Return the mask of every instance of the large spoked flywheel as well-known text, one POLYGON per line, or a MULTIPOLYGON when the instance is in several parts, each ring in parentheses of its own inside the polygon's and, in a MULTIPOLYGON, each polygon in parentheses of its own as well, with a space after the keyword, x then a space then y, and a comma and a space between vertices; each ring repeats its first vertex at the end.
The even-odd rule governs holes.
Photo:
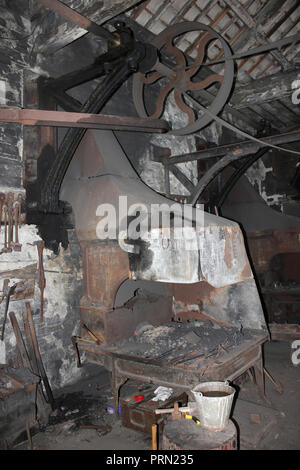
POLYGON ((168 27, 163 31, 150 43, 158 49, 158 59, 152 70, 145 74, 138 72, 133 76, 133 98, 136 109, 140 117, 165 118, 170 122, 170 115, 172 128, 169 134, 178 135, 184 135, 196 132, 208 125, 213 119, 212 115, 217 115, 223 108, 230 94, 233 85, 234 73, 234 64, 231 51, 229 46, 222 36, 206 25, 196 22, 184 22, 168 27), (209 66, 208 49, 213 44, 219 52, 217 57, 223 57, 224 61, 220 71, 216 72, 213 65, 209 66), (164 116, 170 99, 174 110, 175 105, 177 111, 164 116), (193 53, 189 55, 188 46, 184 53, 185 45, 191 44, 190 39, 193 38, 193 53), (207 104, 203 107, 201 100, 203 95, 207 104), (177 110, 181 115, 184 119, 178 120, 177 110), (205 113, 205 109, 210 110, 209 114, 205 113))

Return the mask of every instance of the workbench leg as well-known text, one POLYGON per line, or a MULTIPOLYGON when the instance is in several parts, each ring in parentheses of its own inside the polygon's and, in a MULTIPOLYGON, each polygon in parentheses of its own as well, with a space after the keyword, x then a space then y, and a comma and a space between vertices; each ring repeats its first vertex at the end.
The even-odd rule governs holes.
POLYGON ((113 359, 112 364, 112 368, 111 383, 113 392, 114 400, 114 411, 115 415, 118 415, 119 399, 119 390, 122 385, 127 381, 127 378, 122 376, 117 375, 116 371, 115 362, 113 359))
POLYGON ((253 367, 255 372, 255 376, 256 384, 257 385, 260 396, 265 400, 266 399, 265 394, 265 384, 264 379, 263 360, 261 356, 254 364, 253 367))

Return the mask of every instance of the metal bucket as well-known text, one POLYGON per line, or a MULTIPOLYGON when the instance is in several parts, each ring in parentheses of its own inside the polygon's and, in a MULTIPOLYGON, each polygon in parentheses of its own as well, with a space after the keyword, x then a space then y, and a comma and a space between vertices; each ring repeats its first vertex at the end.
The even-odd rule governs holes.
POLYGON ((202 427, 211 430, 221 431, 221 430, 225 429, 228 423, 235 391, 235 389, 230 386, 228 382, 217 382, 207 382, 197 385, 192 391, 196 401, 195 406, 194 413, 198 418, 202 427))

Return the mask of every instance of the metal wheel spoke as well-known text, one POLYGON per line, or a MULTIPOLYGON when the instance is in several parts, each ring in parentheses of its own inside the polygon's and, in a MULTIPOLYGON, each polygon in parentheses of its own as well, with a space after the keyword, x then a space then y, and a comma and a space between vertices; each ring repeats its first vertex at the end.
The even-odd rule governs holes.
POLYGON ((190 78, 195 75, 198 71, 203 62, 207 45, 210 40, 213 39, 213 35, 209 32, 208 32, 206 33, 205 33, 201 40, 200 39, 197 52, 197 56, 193 65, 193 66, 186 71, 186 75, 190 78))
POLYGON ((163 77, 160 72, 155 71, 151 76, 147 77, 140 74, 140 78, 141 82, 145 83, 146 84, 152 84, 163 77))
POLYGON ((174 38, 169 38, 167 42, 166 41, 166 46, 170 53, 171 52, 176 58, 177 64, 182 67, 185 67, 186 65, 186 59, 184 54, 181 50, 174 46, 172 40, 174 38))
POLYGON ((188 88, 188 89, 193 91, 194 90, 204 89, 211 85, 213 83, 217 82, 222 83, 223 79, 223 76, 218 74, 214 74, 199 82, 190 82, 188 88))
POLYGON ((174 95, 175 101, 177 105, 182 111, 188 115, 188 124, 193 124, 191 123, 195 122, 195 113, 193 109, 186 104, 180 91, 176 89, 174 91, 174 95))
POLYGON ((171 92, 174 87, 174 86, 173 82, 169 82, 169 83, 165 85, 160 93, 158 98, 157 100, 155 113, 151 115, 151 118, 156 119, 157 119, 162 115, 165 102, 168 95, 171 92))

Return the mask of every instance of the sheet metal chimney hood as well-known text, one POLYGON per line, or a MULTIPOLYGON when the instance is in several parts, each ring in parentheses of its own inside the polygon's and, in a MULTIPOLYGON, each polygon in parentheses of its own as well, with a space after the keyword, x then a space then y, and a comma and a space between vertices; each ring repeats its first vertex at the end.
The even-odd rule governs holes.
MULTIPOLYGON (((81 243, 112 243, 112 240, 102 241, 98 238, 97 227, 100 217, 96 215, 100 204, 112 204, 116 211, 115 241, 119 246, 123 256, 128 260, 128 275, 130 279, 180 283, 193 283, 205 280, 211 285, 218 288, 249 279, 253 277, 245 249, 242 233, 237 223, 193 208, 185 234, 189 236, 189 243, 198 244, 198 249, 186 249, 182 243, 172 243, 167 247, 161 239, 167 227, 152 227, 141 240, 125 242, 123 229, 128 223, 124 220, 119 220, 119 198, 126 195, 128 207, 133 204, 150 209, 150 204, 163 205, 171 208, 175 202, 157 193, 145 184, 134 170, 112 131, 88 130, 82 142, 78 148, 68 169, 61 188, 60 199, 69 202, 73 209, 78 238, 81 243), (197 215, 199 220, 203 219, 203 226, 194 227, 197 215), (157 236, 153 236, 155 231, 157 236)), ((175 230, 171 228, 171 238, 175 230)))

